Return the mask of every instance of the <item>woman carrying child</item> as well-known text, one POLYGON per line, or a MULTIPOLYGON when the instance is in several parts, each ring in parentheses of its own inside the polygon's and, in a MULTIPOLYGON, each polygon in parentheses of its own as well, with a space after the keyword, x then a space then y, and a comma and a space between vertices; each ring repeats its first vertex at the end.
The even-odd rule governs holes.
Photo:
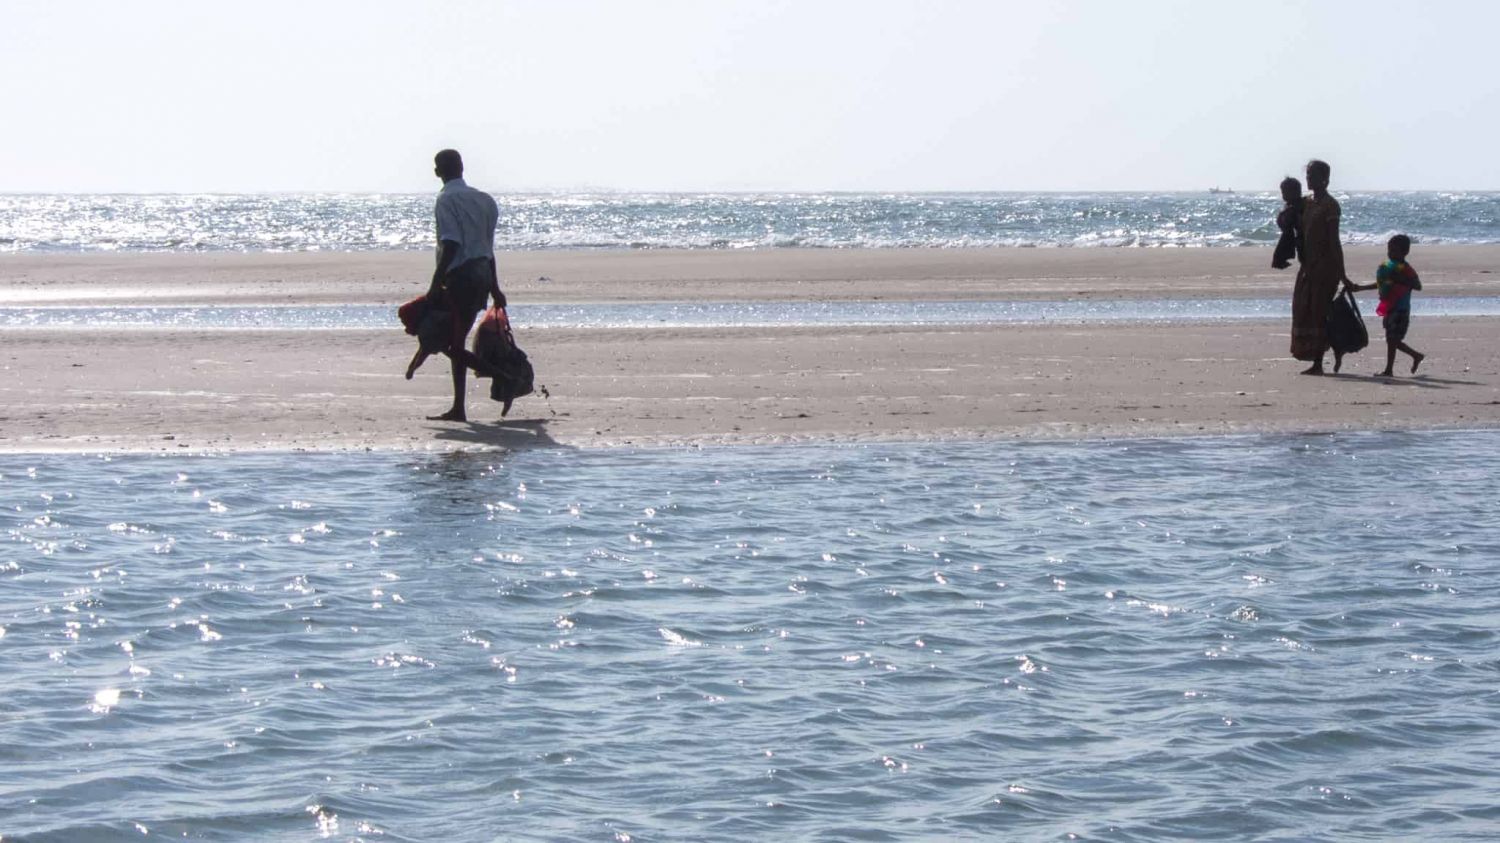
POLYGON ((1307 184, 1313 194, 1304 200, 1302 215, 1302 261, 1295 284, 1292 303, 1293 319, 1290 348, 1292 357, 1312 363, 1302 374, 1323 375, 1323 357, 1329 346, 1326 324, 1329 305, 1337 293, 1340 283, 1348 284, 1339 232, 1341 209, 1338 202, 1327 192, 1332 168, 1322 160, 1312 160, 1306 167, 1307 184))

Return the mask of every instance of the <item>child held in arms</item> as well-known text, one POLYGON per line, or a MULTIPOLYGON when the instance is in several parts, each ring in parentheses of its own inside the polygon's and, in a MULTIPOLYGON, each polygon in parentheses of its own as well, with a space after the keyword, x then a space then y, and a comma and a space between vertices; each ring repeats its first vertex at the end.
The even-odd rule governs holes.
POLYGON ((1397 234, 1388 241, 1388 260, 1377 269, 1375 282, 1367 285, 1351 285, 1354 290, 1379 289, 1379 302, 1376 313, 1381 316, 1387 344, 1387 366, 1377 376, 1392 377, 1396 351, 1404 352, 1412 358, 1411 371, 1414 375, 1426 356, 1404 342, 1409 328, 1411 293, 1422 288, 1416 272, 1406 260, 1412 244, 1408 235, 1397 234))
POLYGON ((1274 251, 1272 266, 1276 269, 1283 269, 1288 267, 1293 259, 1300 259, 1302 234, 1301 229, 1301 219, 1303 207, 1302 187, 1300 181, 1292 177, 1287 177, 1279 184, 1285 205, 1279 213, 1276 221, 1281 234, 1274 251))

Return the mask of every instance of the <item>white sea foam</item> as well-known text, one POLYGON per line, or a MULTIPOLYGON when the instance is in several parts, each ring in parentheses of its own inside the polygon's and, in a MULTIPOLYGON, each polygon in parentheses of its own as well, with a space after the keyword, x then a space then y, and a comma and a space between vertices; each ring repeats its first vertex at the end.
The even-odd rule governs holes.
POLYGON ((696 647, 701 646, 701 642, 686 637, 670 629, 664 627, 658 629, 658 632, 665 641, 671 646, 684 647, 696 647))

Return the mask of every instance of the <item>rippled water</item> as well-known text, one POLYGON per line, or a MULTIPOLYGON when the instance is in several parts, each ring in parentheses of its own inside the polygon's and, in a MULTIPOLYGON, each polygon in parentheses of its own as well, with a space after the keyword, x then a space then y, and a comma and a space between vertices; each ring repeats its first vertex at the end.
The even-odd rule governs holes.
POLYGON ((445 455, 0 456, 0 827, 9 840, 85 840, 150 835, 220 839, 1049 839, 1490 839, 1500 820, 1500 645, 1500 434, 1438 433, 1022 445, 994 443, 445 455))
MULTIPOLYGON (((1268 180, 1269 191, 1214 195, 1206 193, 702 194, 499 194, 501 213, 496 245, 508 249, 607 248, 767 248, 1085 246, 1213 246, 1270 245, 1278 235, 1274 220, 1281 203, 1274 186, 1279 177, 1268 180)), ((88 195, 0 195, 0 251, 273 251, 431 249, 433 240, 432 194, 88 195)), ((1357 243, 1383 243, 1393 232, 1406 232, 1422 243, 1500 243, 1500 192, 1379 192, 1340 194, 1345 239, 1357 243)))
MULTIPOLYGON (((985 301, 697 302, 662 302, 561 305, 511 305, 511 319, 530 328, 683 327, 750 327, 1007 324, 1214 321, 1289 318, 1291 305, 1285 298, 1238 300, 1189 299, 1177 300, 985 301)), ((359 305, 313 306, 124 306, 122 307, 0 307, 0 329, 74 328, 189 329, 366 329, 395 327, 394 307, 359 305)), ((1422 316, 1500 316, 1500 297, 1478 297, 1423 297, 1419 309, 1422 316)))

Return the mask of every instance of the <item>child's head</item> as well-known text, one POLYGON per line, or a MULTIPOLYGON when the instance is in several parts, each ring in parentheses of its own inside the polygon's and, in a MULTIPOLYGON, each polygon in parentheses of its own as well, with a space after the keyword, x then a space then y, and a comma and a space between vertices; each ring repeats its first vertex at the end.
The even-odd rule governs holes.
POLYGON ((1390 238, 1387 245, 1388 252, 1388 257, 1392 260, 1403 260, 1408 256, 1411 246, 1411 240, 1407 235, 1401 234, 1397 234, 1390 238))
POLYGON ((1302 186, 1299 180, 1293 177, 1288 176, 1281 181, 1280 186, 1281 195, 1284 201, 1290 203, 1294 202, 1301 198, 1302 190, 1302 186))

